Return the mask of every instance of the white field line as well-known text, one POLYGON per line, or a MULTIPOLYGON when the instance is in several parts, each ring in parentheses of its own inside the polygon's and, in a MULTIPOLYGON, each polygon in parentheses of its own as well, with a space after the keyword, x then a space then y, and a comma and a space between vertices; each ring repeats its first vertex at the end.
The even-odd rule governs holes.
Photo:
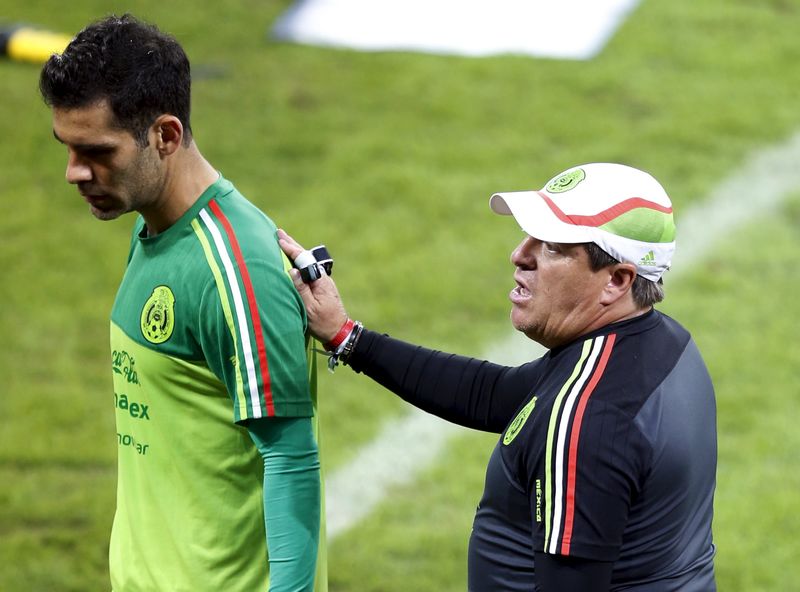
MULTIPOLYGON (((388 421, 376 438, 361 449, 350 462, 330 474, 326 481, 327 528, 329 540, 334 538, 368 516, 393 488, 410 482, 436 462, 452 437, 469 431, 412 407, 405 416, 388 421)), ((773 213, 792 192, 800 189, 800 132, 783 144, 756 151, 731 175, 714 186, 704 200, 677 217, 678 245, 672 269, 665 276, 666 282, 671 283, 713 250, 718 240, 753 220, 773 213)), ((485 359, 509 365, 517 365, 541 355, 544 349, 515 331, 485 349, 485 359)))

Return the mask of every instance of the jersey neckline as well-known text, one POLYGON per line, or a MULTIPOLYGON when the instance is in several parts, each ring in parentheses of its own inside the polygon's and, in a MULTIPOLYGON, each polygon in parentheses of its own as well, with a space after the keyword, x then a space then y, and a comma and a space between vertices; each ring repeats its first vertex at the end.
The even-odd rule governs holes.
POLYGON ((220 172, 218 179, 207 188, 203 192, 189 209, 173 224, 168 228, 155 236, 146 236, 146 226, 143 217, 139 216, 135 234, 136 238, 146 250, 157 248, 162 245, 172 243, 176 237, 181 236, 183 230, 187 229, 191 223, 199 214, 213 199, 222 197, 233 191, 233 184, 223 177, 220 172))

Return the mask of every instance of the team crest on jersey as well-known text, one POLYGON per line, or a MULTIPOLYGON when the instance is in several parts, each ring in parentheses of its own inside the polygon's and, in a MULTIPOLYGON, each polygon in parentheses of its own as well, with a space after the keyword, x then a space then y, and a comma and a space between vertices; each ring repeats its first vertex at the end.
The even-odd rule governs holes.
POLYGON ((170 338, 174 329, 174 309, 175 301, 174 294, 168 286, 162 285, 155 288, 143 307, 141 315, 141 328, 143 336, 150 342, 154 344, 162 344, 170 338))
POLYGON ((536 405, 537 398, 535 395, 523 408, 512 422, 504 435, 503 440, 504 445, 509 445, 521 430, 536 405))

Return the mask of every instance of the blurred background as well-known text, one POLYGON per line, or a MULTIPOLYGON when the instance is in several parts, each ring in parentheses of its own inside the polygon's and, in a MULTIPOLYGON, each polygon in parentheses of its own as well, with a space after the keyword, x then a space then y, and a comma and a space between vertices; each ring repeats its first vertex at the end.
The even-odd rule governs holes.
MULTIPOLYGON (((494 191, 539 188, 556 172, 586 161, 617 161, 648 170, 666 186, 676 207, 679 257, 666 277, 667 298, 659 308, 682 322, 695 336, 716 384, 718 400, 719 461, 714 530, 720 591, 800 590, 800 431, 800 347, 796 338, 800 281, 800 108, 800 0, 643 0, 629 7, 594 54, 579 58, 513 54, 471 56, 401 50, 367 52, 278 41, 269 33, 292 5, 291 1, 141 2, 3 0, 0 25, 27 24, 71 36, 94 18, 129 11, 178 37, 193 63, 193 134, 203 154, 252 201, 306 246, 325 242, 336 259, 336 276, 350 314, 375 329, 431 347, 508 362, 534 355, 511 333, 507 295, 513 284, 509 253, 523 235, 512 219, 491 215, 487 199, 494 191)), ((0 568, 0 591, 108 591, 107 544, 114 509, 116 444, 108 340, 108 315, 125 265, 133 216, 100 224, 64 177, 67 151, 52 138, 50 114, 38 96, 38 63, 0 56, 0 568)), ((329 574, 331 590, 346 592, 454 591, 466 589, 466 546, 494 437, 449 427, 411 412, 406 404, 344 368, 321 375, 322 447, 329 488, 329 574)), ((592 19, 577 2, 569 18, 542 27, 555 39, 592 19)))

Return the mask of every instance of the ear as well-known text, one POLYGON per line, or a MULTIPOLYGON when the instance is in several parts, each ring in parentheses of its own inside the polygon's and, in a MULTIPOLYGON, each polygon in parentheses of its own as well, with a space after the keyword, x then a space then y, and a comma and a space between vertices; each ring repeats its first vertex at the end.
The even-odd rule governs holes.
POLYGON ((601 297, 601 303, 607 305, 613 304, 631 292, 633 283, 636 278, 636 266, 630 263, 620 263, 607 268, 609 273, 608 281, 604 287, 601 297))
POLYGON ((153 124, 151 128, 155 135, 155 147, 162 156, 167 156, 172 154, 178 150, 182 145, 184 136, 184 130, 181 122, 176 116, 165 114, 158 117, 153 124))

